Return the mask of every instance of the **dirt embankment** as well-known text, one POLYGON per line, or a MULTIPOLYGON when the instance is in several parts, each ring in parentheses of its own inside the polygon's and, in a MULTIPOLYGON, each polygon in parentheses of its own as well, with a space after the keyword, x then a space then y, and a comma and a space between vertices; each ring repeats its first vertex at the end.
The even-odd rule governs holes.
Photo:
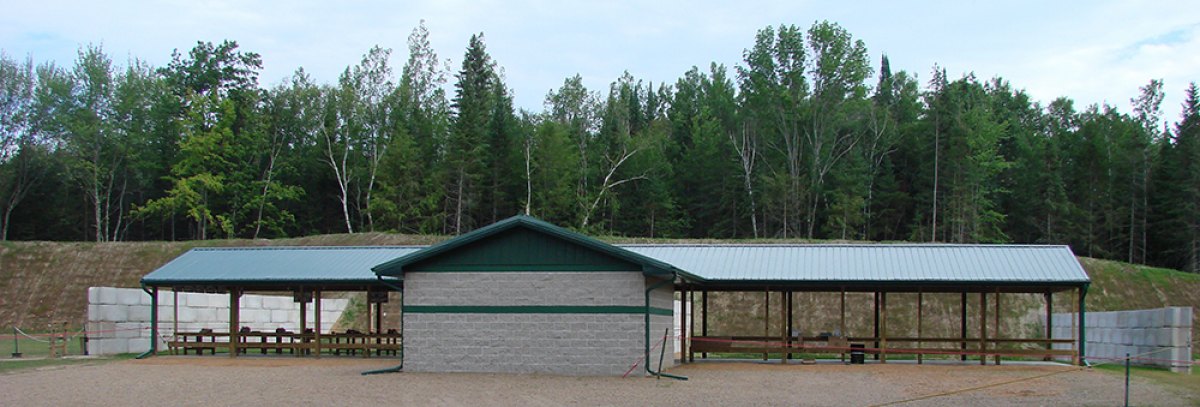
MULTIPOLYGON (((360 233, 273 240, 216 240, 197 242, 124 242, 114 243, 0 242, 0 329, 15 325, 24 329, 43 330, 47 323, 63 323, 78 328, 86 317, 86 290, 92 286, 137 287, 141 277, 191 248, 205 246, 256 246, 279 245, 319 246, 421 245, 443 241, 445 236, 421 236, 375 233, 360 233)), ((1080 258, 1094 282, 1087 298, 1089 311, 1137 309, 1170 306, 1191 306, 1200 310, 1200 275, 1109 261, 1080 258)), ((763 333, 764 293, 710 293, 710 335, 757 335, 763 333)), ((840 325, 839 293, 795 293, 794 329, 806 335, 832 331, 840 325)), ((957 333, 961 306, 960 294, 923 294, 923 336, 949 336, 957 333)), ((1002 331, 1026 334, 1035 329, 1044 310, 1041 295, 1003 295, 1002 331)), ((888 332, 892 335, 916 335, 916 294, 894 293, 888 296, 888 332)), ((847 297, 847 334, 868 336, 872 328, 872 299, 870 293, 849 293, 847 297)), ((771 336, 782 333, 780 293, 772 293, 770 302, 771 336)), ((1069 312, 1073 300, 1064 294, 1055 297, 1056 312, 1069 312)), ((398 322, 398 308, 394 300, 386 309, 389 327, 398 322)), ((968 299, 968 313, 973 317, 978 314, 979 298, 972 294, 968 299)), ((347 326, 362 325, 355 317, 362 313, 351 311, 347 326)), ((604 239, 616 243, 633 242, 626 239, 604 239)), ((975 321, 969 321, 968 330, 978 330, 975 321)), ((718 243, 722 241, 705 240, 700 243, 718 243)))

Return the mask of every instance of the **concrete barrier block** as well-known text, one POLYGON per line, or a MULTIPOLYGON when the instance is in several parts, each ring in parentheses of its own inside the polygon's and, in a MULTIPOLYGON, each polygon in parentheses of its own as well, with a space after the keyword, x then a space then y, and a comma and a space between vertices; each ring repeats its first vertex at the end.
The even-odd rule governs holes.
POLYGON ((128 316, 127 320, 133 322, 149 322, 151 318, 151 307, 142 305, 135 305, 127 307, 128 316))
POLYGON ((116 289, 111 287, 98 287, 97 294, 98 299, 97 304, 117 304, 117 298, 116 289))
POLYGON ((1189 327, 1193 326, 1192 311, 1192 307, 1172 307, 1167 309, 1164 322, 1164 325, 1175 327, 1189 327))
POLYGON ((241 307, 249 309, 258 309, 263 308, 264 297, 257 295, 246 295, 241 298, 241 307))
POLYGON ((258 309, 244 309, 240 311, 239 320, 248 323, 252 323, 256 324, 261 323, 271 323, 270 311, 258 309))
POLYGON ((191 307, 181 307, 178 311, 179 318, 179 322, 188 323, 194 323, 200 321, 199 316, 196 309, 191 307))
POLYGON ((103 287, 88 287, 88 304, 94 304, 99 303, 99 290, 103 287))
POLYGON ((289 322, 289 312, 284 310, 273 309, 268 311, 270 314, 270 322, 275 323, 280 323, 289 322))
POLYGON ((128 343, 128 339, 106 339, 98 341, 98 350, 96 354, 101 355, 111 355, 125 353, 129 353, 128 343))
POLYGON ((122 305, 101 305, 100 307, 101 319, 105 321, 120 322, 128 320, 128 306, 122 305))
POLYGON ((137 323, 116 323, 115 326, 116 331, 114 337, 117 338, 126 338, 124 339, 139 337, 143 335, 142 325, 137 323))
POLYGON ((1167 346, 1187 346, 1191 341, 1192 332, 1190 328, 1173 327, 1175 328, 1167 328, 1169 335, 1167 346))
POLYGON ((141 303, 142 297, 146 296, 146 294, 140 290, 114 289, 117 304, 126 305, 137 305, 141 303))

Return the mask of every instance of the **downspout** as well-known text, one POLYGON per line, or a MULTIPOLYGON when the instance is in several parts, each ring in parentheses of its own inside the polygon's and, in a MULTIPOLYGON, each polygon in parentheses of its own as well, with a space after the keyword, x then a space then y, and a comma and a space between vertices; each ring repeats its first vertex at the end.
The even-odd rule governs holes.
POLYGON ((136 359, 142 359, 157 354, 157 345, 158 339, 157 335, 158 327, 158 318, 157 316, 158 308, 157 287, 154 287, 153 292, 147 288, 143 282, 141 285, 142 290, 151 296, 151 324, 150 347, 147 351, 137 356, 136 359))
POLYGON ((1079 350, 1080 364, 1086 366, 1090 366, 1086 356, 1086 307, 1085 300, 1090 284, 1091 283, 1084 283, 1081 288, 1079 300, 1079 350))
POLYGON ((406 341, 404 334, 404 305, 403 288, 385 280, 380 276, 376 276, 380 283, 399 292, 401 292, 402 296, 400 303, 400 311, 401 315, 400 320, 400 327, 401 337, 399 354, 401 359, 399 365, 394 367, 367 371, 360 373, 364 376, 369 375, 389 373, 396 373, 401 372, 403 368, 404 352, 404 345, 406 341))
MULTIPOLYGON (((680 376, 662 372, 655 372, 650 365, 651 360, 650 351, 650 318, 651 312, 650 299, 650 295, 652 291, 665 285, 674 282, 674 273, 669 279, 650 285, 645 291, 645 304, 644 321, 645 325, 644 330, 645 337, 644 348, 644 364, 645 370, 648 374, 658 376, 664 376, 670 378, 681 380, 689 380, 684 376, 680 376)), ((666 346, 665 340, 662 346, 666 346)))

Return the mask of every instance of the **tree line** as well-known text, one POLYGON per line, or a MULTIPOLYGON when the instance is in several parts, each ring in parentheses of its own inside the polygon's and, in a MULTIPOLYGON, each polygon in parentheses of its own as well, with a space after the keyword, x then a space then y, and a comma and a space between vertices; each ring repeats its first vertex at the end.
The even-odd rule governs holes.
POLYGON ((1200 271, 1200 105, 1195 82, 1188 86, 1178 122, 1164 117, 1162 80, 1151 80, 1130 103, 1128 114, 1109 104, 1078 107, 1065 96, 1044 105, 1001 78, 950 77, 937 65, 923 84, 914 73, 891 70, 886 55, 874 65, 863 42, 835 23, 817 22, 805 30, 790 24, 760 29, 738 66, 693 67, 673 83, 651 83, 625 73, 604 90, 588 89, 576 74, 548 93, 541 113, 515 109, 502 67, 488 54, 483 34, 473 35, 456 70, 431 47, 423 22, 407 39, 407 60, 398 72, 390 65, 392 50, 375 46, 331 83, 318 83, 301 68, 277 86, 260 86, 261 57, 232 41, 200 43, 157 68, 135 58, 119 66, 98 46, 82 47, 72 67, 0 55, 0 239, 113 241, 275 237, 367 231, 459 234, 521 212, 590 233, 632 236, 699 238, 792 238, 969 243, 1055 243, 1071 245, 1077 254, 1200 271))

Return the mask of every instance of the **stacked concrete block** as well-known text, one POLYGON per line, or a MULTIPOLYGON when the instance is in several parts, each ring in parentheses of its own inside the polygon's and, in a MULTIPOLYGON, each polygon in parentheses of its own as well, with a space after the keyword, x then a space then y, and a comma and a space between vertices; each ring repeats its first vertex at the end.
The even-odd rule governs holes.
MULTIPOLYGON (((1192 340, 1193 312, 1191 307, 1168 307, 1156 309, 1108 312, 1091 312, 1086 314, 1086 356, 1096 362, 1122 361, 1126 354, 1131 355, 1133 364, 1158 366, 1179 372, 1190 372, 1192 364, 1192 340)), ((1076 315, 1072 313, 1054 314, 1051 326, 1054 338, 1071 338, 1076 336, 1071 330, 1071 321, 1076 315)), ((1071 349, 1071 344, 1056 344, 1055 349, 1071 349)))
MULTIPOLYGON (((621 272, 577 272, 409 272, 405 274, 404 322, 405 338, 404 366, 406 371, 437 371, 539 373, 579 375, 620 375, 645 358, 645 291, 650 281, 639 271, 621 272), (587 312, 557 312, 561 307, 580 307, 587 312)), ((664 331, 673 325, 673 315, 651 315, 651 344, 660 343, 664 331)), ((671 311, 674 301, 671 285, 651 293, 651 306, 671 311)), ((674 341, 667 338, 664 367, 673 366, 674 341)), ((656 348, 653 366, 658 367, 656 348)))
MULTIPOLYGON (((104 287, 90 287, 88 293, 88 353, 98 355, 144 352, 150 348, 151 297, 139 289, 104 287)), ((224 294, 178 293, 179 307, 175 307, 175 294, 161 289, 158 300, 159 348, 165 349, 167 338, 177 326, 180 332, 193 332, 208 328, 217 331, 229 331, 229 296, 224 294)), ((288 296, 243 295, 240 300, 239 317, 242 326, 255 330, 272 331, 279 327, 296 332, 299 328, 299 305, 288 296)), ((346 299, 322 299, 321 332, 329 332, 348 304, 346 299)), ((313 304, 309 304, 308 326, 313 326, 315 320, 313 304)))

